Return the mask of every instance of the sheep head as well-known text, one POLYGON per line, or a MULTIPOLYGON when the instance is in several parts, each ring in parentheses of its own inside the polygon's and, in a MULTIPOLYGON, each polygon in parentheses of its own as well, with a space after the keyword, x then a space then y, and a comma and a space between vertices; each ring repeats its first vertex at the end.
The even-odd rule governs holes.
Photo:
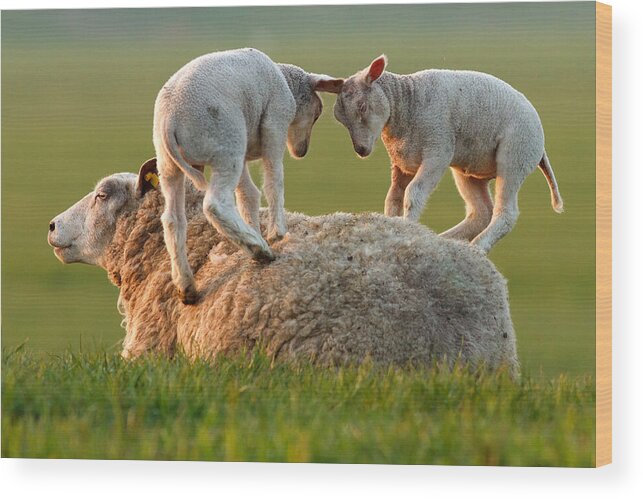
POLYGON ((383 90, 376 82, 383 74, 387 64, 387 56, 381 55, 368 67, 345 80, 338 94, 334 108, 335 117, 349 132, 355 152, 362 158, 369 156, 373 150, 375 141, 379 137, 390 117, 390 104, 383 90))
POLYGON ((135 209, 149 190, 155 189, 158 184, 158 174, 156 170, 156 159, 152 158, 142 165, 138 175, 131 173, 117 173, 101 179, 93 190, 70 208, 55 217, 49 224, 48 242, 54 249, 54 254, 62 263, 82 263, 104 267, 104 256, 114 235, 119 215, 125 211, 135 209))

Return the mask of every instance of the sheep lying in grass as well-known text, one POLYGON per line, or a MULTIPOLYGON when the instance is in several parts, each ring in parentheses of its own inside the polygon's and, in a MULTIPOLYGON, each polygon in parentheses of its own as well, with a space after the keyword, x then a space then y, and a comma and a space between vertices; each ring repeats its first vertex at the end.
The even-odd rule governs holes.
POLYGON ((544 147, 544 134, 538 114, 526 97, 506 83, 490 75, 471 71, 427 70, 408 75, 400 75, 384 71, 387 63, 385 56, 380 56, 367 68, 333 87, 338 94, 334 112, 336 117, 349 131, 356 153, 363 158, 371 154, 376 139, 380 134, 391 160, 391 185, 385 201, 385 214, 418 220, 430 195, 447 169, 451 167, 457 187, 466 204, 466 217, 461 223, 441 235, 447 237, 468 240, 486 252, 512 229, 518 217, 518 192, 525 178, 539 165, 550 187, 552 206, 556 212, 563 212, 563 202, 544 147), (496 178, 495 206, 489 194, 489 180, 496 178))
POLYGON ((275 245, 278 257, 269 267, 248 259, 209 224, 201 211, 202 195, 190 186, 187 190, 188 242, 190 264, 203 294, 195 306, 184 306, 174 292, 169 258, 164 246, 161 216, 164 202, 161 194, 149 182, 154 180, 154 160, 142 166, 139 176, 126 173, 109 176, 99 182, 94 191, 51 221, 48 240, 63 263, 82 262, 101 266, 120 289, 119 304, 127 325, 122 356, 135 357, 150 351, 171 355, 179 348, 192 357, 212 358, 219 353, 236 353, 260 345, 276 359, 303 358, 322 365, 360 362, 367 358, 383 364, 428 364, 435 361, 483 363, 494 369, 505 364, 514 374, 518 373, 515 338, 504 279, 481 252, 461 242, 441 238, 419 224, 375 214, 354 215, 342 213, 313 217, 288 213, 289 235, 275 245))
POLYGON ((287 230, 284 209, 283 158, 287 144, 294 157, 302 157, 307 153, 312 127, 322 111, 322 101, 316 93, 335 81, 328 76, 311 74, 293 65, 276 64, 266 55, 255 49, 240 49, 208 54, 194 59, 174 74, 158 93, 154 110, 154 143, 159 164, 160 184, 167 203, 162 218, 167 247, 171 257, 173 277, 182 300, 186 303, 193 303, 199 299, 185 249, 186 230, 184 190, 184 176, 188 176, 200 190, 206 191, 203 206, 206 217, 223 234, 259 261, 268 262, 274 258, 272 251, 259 232, 260 193, 251 180, 245 161, 263 159, 264 187, 269 211, 267 240, 272 242, 284 236, 287 230), (212 175, 209 185, 203 174, 204 165, 212 166, 212 175))

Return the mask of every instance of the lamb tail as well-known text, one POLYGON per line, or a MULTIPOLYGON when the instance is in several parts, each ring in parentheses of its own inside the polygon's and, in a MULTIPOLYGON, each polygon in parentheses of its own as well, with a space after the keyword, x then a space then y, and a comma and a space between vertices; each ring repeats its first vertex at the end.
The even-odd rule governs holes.
POLYGON ((178 143, 174 132, 175 128, 173 122, 165 123, 163 134, 163 146, 167 155, 183 172, 192 181, 196 188, 202 191, 206 191, 208 187, 208 183, 202 171, 201 171, 187 163, 180 152, 178 143))
POLYGON ((552 208, 558 213, 562 213, 564 211, 563 200, 560 194, 555 176, 548 158, 545 151, 538 165, 545 177, 550 188, 552 208))

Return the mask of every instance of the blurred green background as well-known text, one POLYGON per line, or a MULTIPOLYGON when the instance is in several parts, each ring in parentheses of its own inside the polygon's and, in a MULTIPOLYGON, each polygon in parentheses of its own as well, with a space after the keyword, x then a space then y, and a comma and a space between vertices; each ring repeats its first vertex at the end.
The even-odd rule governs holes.
MULTIPOLYGON (((116 345, 124 335, 116 308, 117 290, 107 280, 102 270, 81 265, 62 267, 46 243, 48 221, 86 194, 101 177, 119 171, 133 171, 154 153, 151 140, 152 110, 157 92, 170 75, 194 57, 212 51, 249 46, 263 50, 276 61, 297 64, 310 71, 348 77, 383 52, 389 56, 389 71, 406 73, 428 68, 470 69, 491 73, 522 91, 539 111, 545 130, 546 146, 564 196, 566 212, 559 216, 551 210, 547 183, 539 171, 528 178, 520 193, 521 216, 515 229, 491 251, 490 257, 507 279, 523 369, 534 374, 594 374, 595 272, 594 2, 569 3, 219 8, 40 11, 2 11, 2 345, 13 346, 28 340, 27 349, 55 353, 67 348, 88 350, 116 345)), ((286 209, 313 215, 336 211, 382 211, 389 180, 389 162, 381 141, 368 161, 357 159, 345 129, 332 118, 334 96, 324 95, 325 110, 314 131, 312 146, 305 160, 286 159, 286 209)), ((447 174, 432 197, 421 221, 438 232, 460 222, 465 210, 451 178, 447 174)))

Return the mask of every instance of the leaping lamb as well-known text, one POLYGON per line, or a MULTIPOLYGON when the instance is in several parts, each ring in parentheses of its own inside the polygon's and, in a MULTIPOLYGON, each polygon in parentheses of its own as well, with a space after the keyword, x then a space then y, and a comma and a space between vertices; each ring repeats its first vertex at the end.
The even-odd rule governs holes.
POLYGON ((167 248, 171 258, 173 279, 184 303, 194 303, 198 296, 186 253, 186 228, 184 190, 184 175, 188 176, 197 188, 206 191, 203 208, 207 218, 222 234, 247 251, 257 260, 266 262, 274 259, 273 252, 258 231, 260 195, 249 174, 246 161, 263 159, 264 191, 268 203, 269 217, 268 240, 272 242, 284 236, 287 230, 284 209, 283 156, 287 145, 293 157, 303 157, 308 149, 312 127, 322 111, 322 101, 316 93, 333 85, 334 79, 324 75, 311 74, 296 66, 285 64, 276 64, 265 54, 255 49, 239 49, 208 54, 194 59, 174 74, 162 88, 157 97, 154 110, 153 140, 158 160, 161 188, 165 196, 166 206, 162 218, 167 248), (204 165, 212 166, 212 175, 209 184, 203 174, 204 165))
MULTIPOLYGON (((150 159, 136 175, 122 172, 102 179, 90 193, 50 222, 48 240, 58 259, 65 263, 80 262, 101 266, 120 290, 119 304, 127 325, 122 355, 131 359, 149 351, 172 356, 179 348, 191 357, 214 358, 218 353, 235 354, 260 345, 277 360, 297 358, 324 365, 362 362, 367 358, 381 364, 412 364, 431 365, 434 361, 482 363, 493 369, 506 365, 512 374, 519 375, 515 335, 509 311, 505 280, 481 252, 462 242, 441 238, 422 225, 377 214, 356 215, 340 213, 314 217, 288 213, 289 234, 275 245, 280 257, 267 267, 249 259, 208 223, 201 209, 203 195, 189 185, 186 192, 189 263, 195 270, 196 281, 202 291, 199 302, 188 307, 178 299, 172 281, 170 260, 164 245, 161 218, 164 202, 161 192, 154 189, 155 161, 150 159)), ((260 222, 269 226, 270 216, 263 210, 260 222)))

